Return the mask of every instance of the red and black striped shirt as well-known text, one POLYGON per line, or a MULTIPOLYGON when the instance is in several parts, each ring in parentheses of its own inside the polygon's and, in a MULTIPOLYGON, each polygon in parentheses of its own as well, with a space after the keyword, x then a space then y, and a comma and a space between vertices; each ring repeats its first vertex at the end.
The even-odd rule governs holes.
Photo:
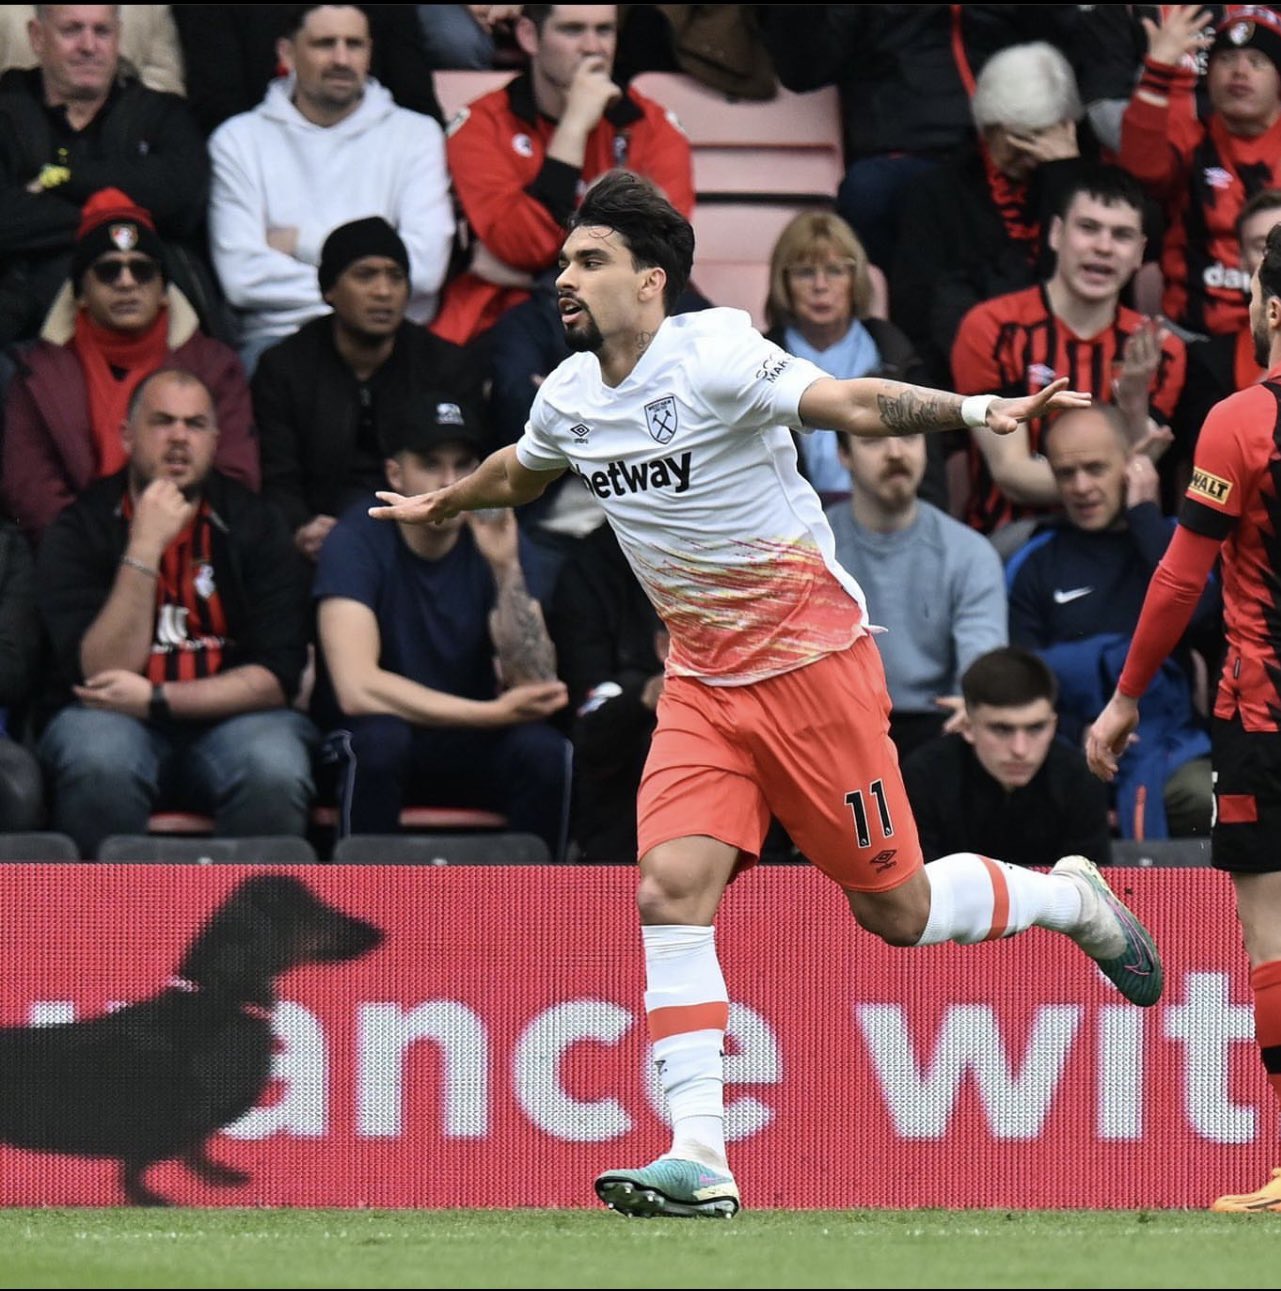
MULTIPOLYGON (((962 394, 995 393, 1008 398, 1035 394, 1060 376, 1069 378, 1070 388, 1089 392, 1100 404, 1113 402, 1113 382, 1120 372, 1123 352, 1127 338, 1145 322, 1142 314, 1120 305, 1111 326, 1089 338, 1079 337, 1053 313, 1043 284, 984 301, 967 312, 954 341, 951 360, 955 389, 962 394)), ((1037 513, 1036 509, 1013 503, 998 489, 976 444, 971 440, 967 448, 970 492, 965 521, 986 534, 1008 521, 1037 513)), ((1154 419, 1168 424, 1182 391, 1186 373, 1186 349, 1182 340, 1171 334, 1162 341, 1162 356, 1152 381, 1149 398, 1154 419)), ((1042 419, 1027 424, 1031 452, 1037 453, 1046 422, 1042 419)))

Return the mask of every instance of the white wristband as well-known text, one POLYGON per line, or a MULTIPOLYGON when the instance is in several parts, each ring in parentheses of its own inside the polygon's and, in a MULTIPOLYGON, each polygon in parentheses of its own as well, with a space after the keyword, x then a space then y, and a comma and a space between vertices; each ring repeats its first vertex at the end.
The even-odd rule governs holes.
POLYGON ((967 396, 963 399, 960 412, 961 418, 965 426, 972 428, 985 426, 987 421, 987 413, 990 406, 999 396, 987 394, 967 396))

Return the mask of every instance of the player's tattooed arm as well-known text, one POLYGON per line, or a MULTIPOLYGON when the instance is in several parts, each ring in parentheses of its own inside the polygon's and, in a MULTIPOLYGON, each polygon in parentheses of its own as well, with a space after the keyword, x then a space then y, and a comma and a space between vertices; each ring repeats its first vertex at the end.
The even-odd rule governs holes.
POLYGON ((919 390, 912 387, 906 387, 892 395, 877 393, 876 399, 879 418, 890 435, 906 435, 955 428, 962 426, 961 411, 962 396, 948 392, 919 390))
POLYGON ((516 565, 498 575, 496 602, 490 618, 490 628, 504 685, 512 686, 530 682, 555 680, 556 676, 555 649, 548 634, 538 602, 528 593, 520 567, 516 565))
POLYGON ((1086 392, 1067 390, 1067 378, 1059 378, 1034 395, 1021 397, 969 396, 877 378, 837 379, 825 376, 812 382, 804 391, 798 405, 803 425, 826 428, 864 437, 892 436, 984 426, 998 435, 1010 435, 1022 424, 1052 411, 1089 406, 1092 397, 1086 392))

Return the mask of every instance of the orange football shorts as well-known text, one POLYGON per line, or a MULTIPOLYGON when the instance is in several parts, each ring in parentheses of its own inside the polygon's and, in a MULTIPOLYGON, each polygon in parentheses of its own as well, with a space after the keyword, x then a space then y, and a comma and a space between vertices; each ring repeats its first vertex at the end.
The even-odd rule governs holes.
POLYGON ((871 636, 863 636, 847 649, 778 676, 743 686, 710 686, 690 677, 668 677, 658 708, 658 720, 638 796, 638 852, 687 836, 709 836, 741 850, 740 869, 756 863, 772 815, 777 817, 802 855, 846 890, 883 891, 900 885, 923 864, 918 835, 888 730, 890 702, 879 651, 871 636))

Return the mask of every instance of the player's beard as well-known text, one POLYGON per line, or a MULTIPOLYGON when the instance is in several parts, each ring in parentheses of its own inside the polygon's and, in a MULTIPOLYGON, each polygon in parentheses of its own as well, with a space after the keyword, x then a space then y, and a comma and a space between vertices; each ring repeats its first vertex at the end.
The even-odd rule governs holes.
POLYGON ((1259 324, 1251 323, 1251 333, 1254 349, 1254 358, 1259 367, 1266 369, 1270 364, 1271 352, 1271 335, 1267 328, 1266 317, 1259 324))
POLYGON ((574 352, 587 352, 598 353, 603 346, 603 336, 591 315, 583 311, 582 320, 574 327, 566 327, 565 337, 568 348, 574 352))

